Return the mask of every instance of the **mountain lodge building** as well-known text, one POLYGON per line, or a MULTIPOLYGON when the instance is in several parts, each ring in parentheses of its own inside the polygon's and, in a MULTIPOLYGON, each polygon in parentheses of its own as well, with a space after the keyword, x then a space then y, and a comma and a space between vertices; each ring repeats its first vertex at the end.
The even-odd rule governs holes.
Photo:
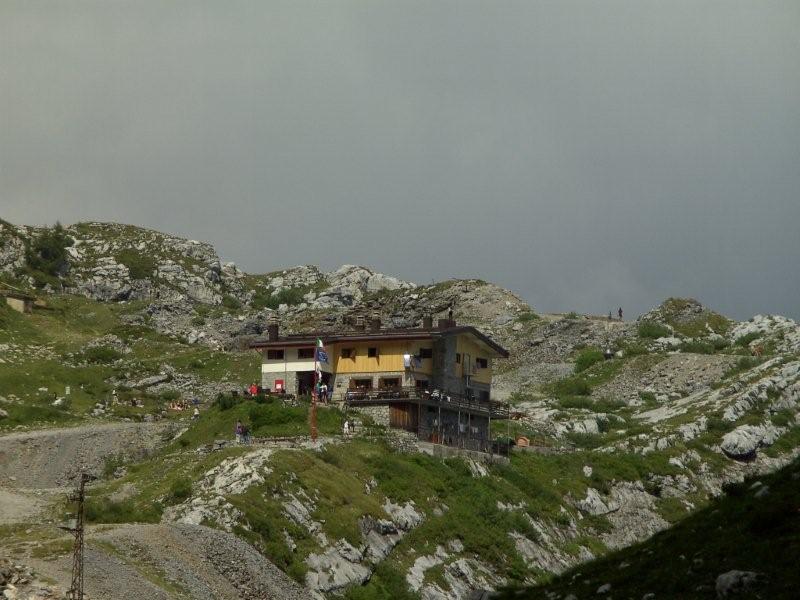
POLYGON ((319 339, 324 343, 328 361, 319 363, 323 383, 327 384, 332 399, 354 407, 387 407, 389 414, 389 425, 415 432, 422 439, 484 451, 489 442, 491 419, 508 418, 508 405, 490 401, 493 361, 509 357, 506 350, 473 326, 458 326, 453 318, 440 319, 435 327, 430 317, 426 317, 419 328, 383 329, 379 318, 371 319, 368 327, 360 316, 354 330, 340 333, 322 332, 280 336, 277 323, 269 323, 267 339, 253 341, 251 347, 262 352, 262 387, 271 391, 302 395, 312 392, 315 375, 315 348, 319 339))

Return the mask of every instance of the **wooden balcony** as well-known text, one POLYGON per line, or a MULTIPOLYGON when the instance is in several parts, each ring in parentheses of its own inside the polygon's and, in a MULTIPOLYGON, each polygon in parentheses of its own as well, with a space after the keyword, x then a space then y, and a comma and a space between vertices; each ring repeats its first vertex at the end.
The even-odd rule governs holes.
POLYGON ((402 388, 380 389, 348 390, 344 394, 344 402, 349 406, 388 406, 408 403, 439 408, 446 410, 496 419, 508 419, 510 415, 509 404, 490 400, 481 400, 443 392, 438 394, 434 391, 412 387, 400 387, 402 388))

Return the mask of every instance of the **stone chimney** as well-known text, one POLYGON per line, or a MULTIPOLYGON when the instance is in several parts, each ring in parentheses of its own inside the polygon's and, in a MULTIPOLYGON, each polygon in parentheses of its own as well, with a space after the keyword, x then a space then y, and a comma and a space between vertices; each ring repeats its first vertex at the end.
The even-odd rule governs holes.
POLYGON ((268 336, 268 341, 276 341, 279 337, 279 325, 277 319, 271 318, 268 322, 268 328, 267 326, 268 336))
POLYGON ((431 315, 426 313, 423 317, 422 324, 422 328, 424 329, 428 329, 428 330, 433 328, 433 319, 431 315))
POLYGON ((381 320, 380 316, 376 314, 371 317, 370 324, 370 330, 373 332, 379 332, 381 329, 381 320))
POLYGON ((357 315, 355 321, 355 330, 358 331, 364 331, 365 329, 365 319, 363 315, 357 315))
POLYGON ((447 318, 439 318, 436 326, 440 329, 447 329, 456 326, 456 322, 453 315, 453 310, 451 306, 447 313, 447 318))

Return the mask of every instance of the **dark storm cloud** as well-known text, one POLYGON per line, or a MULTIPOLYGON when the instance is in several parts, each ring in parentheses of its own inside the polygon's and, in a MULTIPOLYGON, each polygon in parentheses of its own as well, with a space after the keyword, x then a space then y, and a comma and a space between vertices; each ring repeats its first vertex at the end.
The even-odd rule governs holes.
POLYGON ((302 263, 361 263, 420 282, 452 276, 477 276, 515 289, 539 309, 604 312, 622 304, 632 315, 671 295, 690 295, 740 318, 756 312, 780 312, 800 318, 800 167, 800 5, 796 2, 306 2, 7 2, 0 5, 0 215, 16 223, 115 219, 212 241, 223 255, 253 272, 302 263))

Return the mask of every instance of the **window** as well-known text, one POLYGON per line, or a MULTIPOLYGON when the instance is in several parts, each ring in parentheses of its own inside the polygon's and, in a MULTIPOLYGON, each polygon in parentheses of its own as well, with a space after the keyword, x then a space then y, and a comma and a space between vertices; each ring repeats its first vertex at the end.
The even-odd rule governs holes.
POLYGON ((341 357, 343 358, 347 358, 354 359, 355 357, 355 349, 353 348, 342 348, 341 351, 341 357))
POLYGON ((461 364, 461 353, 456 353, 456 362, 457 364, 461 364))
POLYGON ((424 359, 428 359, 432 358, 432 349, 430 348, 420 348, 419 354, 420 358, 424 359))
POLYGON ((476 366, 481 369, 487 369, 488 367, 488 359, 484 358, 476 358, 476 366))
POLYGON ((378 348, 376 347, 369 347, 368 350, 368 357, 372 358, 376 358, 378 355, 378 348))
POLYGON ((351 379, 349 386, 351 390, 367 390, 372 389, 373 382, 372 379, 351 379))
POLYGON ((284 350, 282 349, 280 350, 267 350, 267 360, 284 360, 284 350))
POLYGON ((298 348, 297 353, 298 359, 314 359, 314 348, 298 348))

